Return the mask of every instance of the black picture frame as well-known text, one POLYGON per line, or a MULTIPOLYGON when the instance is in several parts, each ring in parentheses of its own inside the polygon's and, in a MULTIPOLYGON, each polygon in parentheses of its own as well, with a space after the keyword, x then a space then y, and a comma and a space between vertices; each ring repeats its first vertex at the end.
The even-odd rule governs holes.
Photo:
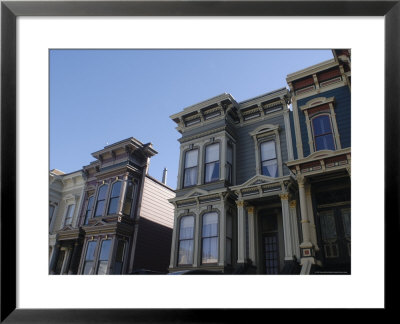
MULTIPOLYGON (((21 16, 384 16, 385 22, 385 195, 385 310, 391 310, 395 302, 390 297, 395 290, 398 275, 388 263, 393 256, 388 252, 392 238, 398 236, 399 226, 400 197, 398 188, 399 178, 399 161, 400 149, 399 145, 400 71, 399 61, 400 55, 400 1, 284 1, 98 1, 1 1, 1 234, 1 322, 8 323, 109 323, 114 322, 119 323, 172 322, 176 323, 229 322, 240 314, 248 316, 247 312, 261 312, 262 310, 242 310, 214 309, 212 313, 197 309, 44 309, 16 309, 16 173, 16 135, 17 131, 16 118, 16 17, 21 16)), ((368 259, 366 268, 374 263, 368 259)), ((247 298, 241 294, 236 298, 247 298)), ((251 314, 249 320, 258 314, 251 314)))

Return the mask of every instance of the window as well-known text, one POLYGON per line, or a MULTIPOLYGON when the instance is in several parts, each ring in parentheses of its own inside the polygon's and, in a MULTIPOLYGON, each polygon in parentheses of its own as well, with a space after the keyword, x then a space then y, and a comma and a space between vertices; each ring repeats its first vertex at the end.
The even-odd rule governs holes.
POLYGON ((87 205, 87 209, 86 210, 84 223, 85 225, 88 224, 89 219, 93 208, 94 197, 93 195, 89 197, 87 205))
POLYGON ((72 220, 75 206, 74 204, 69 204, 71 205, 68 205, 66 214, 65 219, 64 226, 70 225, 72 224, 72 220))
POLYGON ((89 241, 91 242, 88 242, 84 265, 83 274, 88 275, 94 274, 93 273, 93 268, 95 253, 96 243, 98 242, 94 241, 89 241))
POLYGON ((211 182, 219 180, 219 164, 220 166, 219 157, 219 143, 218 143, 206 146, 205 155, 205 183, 211 182))
POLYGON ((227 264, 231 264, 232 262, 232 241, 233 233, 232 220, 232 216, 228 214, 226 220, 226 256, 225 256, 227 264))
POLYGON ((265 142, 261 143, 260 147, 261 155, 261 165, 262 175, 273 177, 277 177, 278 175, 278 167, 277 158, 276 154, 275 141, 267 141, 269 142, 265 142))
POLYGON ((180 220, 179 232, 178 255, 178 265, 184 265, 193 263, 193 259, 194 227, 194 216, 183 216, 180 220))
POLYGON ((134 199, 134 193, 135 185, 132 181, 128 181, 127 186, 125 197, 125 200, 123 210, 123 214, 128 216, 131 214, 131 210, 133 205, 134 199))
POLYGON ((55 206, 53 205, 49 205, 49 224, 50 224, 55 210, 55 206))
POLYGON ((315 151, 324 150, 334 150, 335 148, 334 140, 331 126, 330 117, 327 115, 320 115, 320 116, 313 118, 312 121, 314 135, 315 151))
POLYGON ((102 185, 99 190, 98 195, 96 206, 95 215, 94 215, 95 217, 102 216, 104 211, 105 205, 106 196, 108 188, 108 185, 106 184, 104 185, 102 185))
POLYGON ((111 244, 111 240, 107 239, 109 240, 103 240, 101 246, 100 254, 97 269, 97 274, 101 275, 105 275, 107 272, 108 263, 110 251, 111 244))
POLYGON ((115 260, 114 269, 114 274, 121 274, 124 260, 125 245, 125 241, 121 240, 118 240, 118 242, 115 260))
POLYGON ((197 184, 198 164, 198 149, 194 149, 196 150, 191 150, 186 152, 185 157, 184 178, 184 182, 183 186, 185 187, 192 186, 197 184))
POLYGON ((202 264, 211 263, 216 263, 218 260, 218 214, 215 212, 211 212, 203 215, 202 222, 202 264))
POLYGON ((117 212, 119 202, 121 187, 122 181, 118 181, 114 183, 112 187, 110 201, 109 200, 108 214, 116 214, 117 212))
POLYGON ((231 184, 233 184, 233 148, 231 144, 228 144, 227 147, 227 162, 226 173, 226 177, 227 181, 231 184))

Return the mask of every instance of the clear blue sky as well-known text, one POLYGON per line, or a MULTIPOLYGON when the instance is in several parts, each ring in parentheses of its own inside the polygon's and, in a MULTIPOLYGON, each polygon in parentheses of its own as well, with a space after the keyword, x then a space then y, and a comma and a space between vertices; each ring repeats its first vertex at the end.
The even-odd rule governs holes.
POLYGON ((143 143, 151 142, 158 154, 151 159, 149 174, 160 181, 164 167, 168 169, 167 183, 171 188, 176 189, 179 158, 179 133, 175 130, 176 124, 168 117, 182 110, 186 107, 223 93, 229 93, 239 102, 286 86, 286 75, 334 57, 330 50, 50 50, 50 169, 58 169, 66 173, 77 171, 94 160, 91 154, 107 145, 133 136, 143 143))

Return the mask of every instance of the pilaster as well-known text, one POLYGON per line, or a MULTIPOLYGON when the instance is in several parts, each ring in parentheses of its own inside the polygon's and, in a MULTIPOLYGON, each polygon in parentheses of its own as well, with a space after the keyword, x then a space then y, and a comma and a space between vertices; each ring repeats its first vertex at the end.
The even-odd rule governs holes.
POLYGON ((236 202, 238 210, 237 209, 238 217, 238 258, 237 263, 244 263, 247 258, 246 247, 246 226, 245 209, 246 203, 242 200, 241 200, 236 201, 236 202))
POLYGON ((285 260, 293 260, 293 256, 294 254, 292 248, 292 238, 290 224, 289 202, 288 201, 289 196, 288 193, 284 193, 279 195, 281 200, 283 226, 284 238, 285 260))

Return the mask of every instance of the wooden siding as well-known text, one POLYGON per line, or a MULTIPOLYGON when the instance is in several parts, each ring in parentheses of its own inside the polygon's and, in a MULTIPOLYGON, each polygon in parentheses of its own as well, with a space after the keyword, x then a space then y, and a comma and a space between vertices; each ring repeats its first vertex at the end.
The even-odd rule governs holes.
MULTIPOLYGON (((336 116, 337 124, 339 132, 342 149, 343 148, 351 147, 351 95, 348 86, 345 86, 338 88, 311 96, 302 99, 298 101, 298 108, 305 104, 309 101, 314 98, 321 97, 327 97, 325 98, 334 97, 335 101, 334 109, 336 116)), ((304 157, 307 157, 310 153, 307 130, 304 112, 299 112, 299 116, 302 142, 304 157)))
POLYGON ((161 184, 154 180, 146 176, 145 180, 142 199, 140 212, 140 216, 149 220, 160 224, 167 227, 172 228, 173 226, 174 208, 172 204, 168 202, 168 199, 175 197, 175 193, 161 184))
MULTIPOLYGON (((264 124, 272 124, 281 126, 279 134, 281 147, 282 161, 283 163, 287 161, 288 157, 284 119, 283 114, 269 119, 239 127, 236 130, 238 140, 237 145, 236 164, 237 162, 236 172, 238 185, 243 183, 252 177, 256 175, 255 149, 253 137, 248 134, 258 127, 264 124)), ((289 171, 287 167, 283 165, 283 175, 288 175, 289 171)))
POLYGON ((134 269, 147 269, 155 271, 167 271, 169 263, 170 253, 172 238, 172 234, 174 211, 173 205, 167 201, 169 199, 175 197, 175 193, 153 179, 146 177, 145 180, 141 205, 136 245, 134 265, 134 269))

